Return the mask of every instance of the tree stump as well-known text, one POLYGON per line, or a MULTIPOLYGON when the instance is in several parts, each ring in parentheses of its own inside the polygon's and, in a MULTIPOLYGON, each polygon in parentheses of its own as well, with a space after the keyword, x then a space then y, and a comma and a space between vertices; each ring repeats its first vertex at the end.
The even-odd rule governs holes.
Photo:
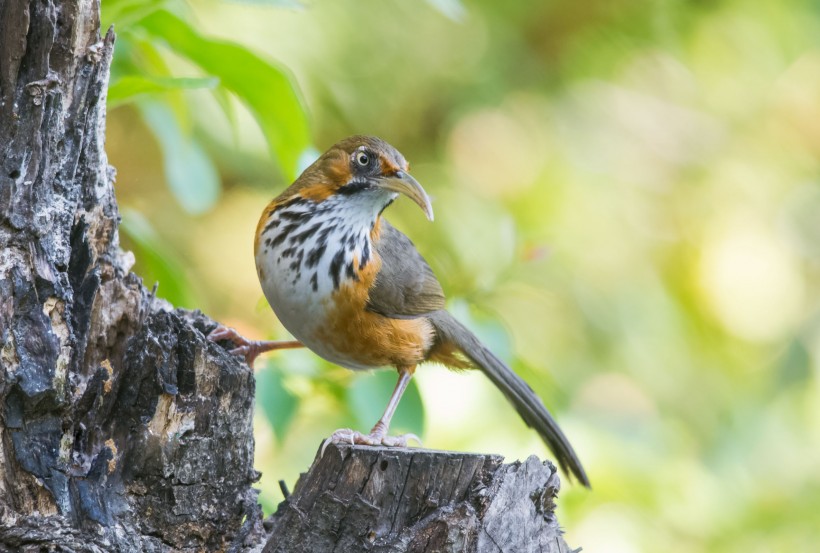
POLYGON ((531 553, 565 553, 569 551, 554 515, 555 500, 560 484, 555 466, 549 462, 542 463, 534 455, 522 463, 502 464, 501 456, 415 449, 331 445, 298 482, 293 492, 266 523, 272 534, 263 553, 324 553, 356 551, 426 553, 495 553, 500 552, 531 553))
POLYGON ((204 337, 216 324, 201 314, 176 310, 147 290, 131 271, 133 256, 120 250, 113 174, 104 151, 105 98, 115 35, 100 36, 98 0, 0 0, 0 403, 0 551, 120 551, 175 552, 214 551, 352 551, 566 551, 551 510, 558 480, 553 467, 531 458, 523 464, 501 465, 499 457, 413 450, 331 447, 300 481, 293 495, 265 522, 256 499, 252 428, 254 377, 247 365, 204 337))

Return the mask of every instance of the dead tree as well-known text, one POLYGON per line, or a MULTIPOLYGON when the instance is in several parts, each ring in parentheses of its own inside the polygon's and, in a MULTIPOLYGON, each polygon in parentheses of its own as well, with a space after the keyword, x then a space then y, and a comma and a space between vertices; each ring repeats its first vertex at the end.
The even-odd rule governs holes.
POLYGON ((503 464, 501 456, 412 449, 391 449, 361 446, 331 447, 299 481, 293 493, 266 523, 272 533, 264 553, 297 553, 370 551, 381 553, 405 552, 410 553, 498 553, 564 553, 569 551, 554 516, 555 500, 560 485, 555 465, 543 463, 533 456, 523 463, 503 464))
POLYGON ((201 314, 176 310, 150 293, 130 270, 134 257, 119 248, 113 169, 108 165, 104 149, 105 98, 115 35, 100 36, 98 1, 0 0, 0 369, 0 549, 8 551, 327 551, 564 551, 552 510, 558 483, 554 468, 532 459, 521 465, 502 465, 498 457, 425 451, 332 448, 303 478, 275 516, 264 522, 256 499, 252 428, 254 379, 250 368, 204 337, 215 324, 201 314))

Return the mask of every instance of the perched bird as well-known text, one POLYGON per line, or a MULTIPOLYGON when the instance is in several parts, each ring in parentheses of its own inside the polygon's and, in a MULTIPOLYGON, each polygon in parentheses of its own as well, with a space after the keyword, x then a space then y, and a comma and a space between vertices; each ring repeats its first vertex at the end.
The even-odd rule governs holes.
POLYGON ((408 173, 408 162, 394 147, 376 137, 354 136, 336 143, 264 209, 256 230, 255 253, 257 272, 266 298, 284 327, 299 341, 263 342, 246 340, 232 329, 220 326, 209 336, 213 340, 230 340, 237 346, 231 352, 244 355, 250 364, 262 351, 305 346, 330 362, 355 370, 392 366, 398 370, 398 382, 382 417, 367 435, 347 428, 335 431, 326 442, 397 446, 405 446, 412 435, 392 437, 387 434, 392 416, 418 364, 434 361, 455 369, 478 368, 498 387, 528 425, 536 430, 552 451, 564 471, 589 487, 589 480, 571 445, 541 401, 528 385, 480 342, 476 336, 445 310, 445 296, 432 270, 409 239, 383 219, 382 213, 401 193, 414 201, 432 222, 433 212, 429 197, 419 183, 408 173))

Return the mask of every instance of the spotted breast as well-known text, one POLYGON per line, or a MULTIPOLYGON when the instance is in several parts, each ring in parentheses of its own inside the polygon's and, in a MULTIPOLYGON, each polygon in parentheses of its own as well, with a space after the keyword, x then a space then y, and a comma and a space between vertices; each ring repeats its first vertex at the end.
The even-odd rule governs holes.
POLYGON ((385 203, 384 193, 375 191, 371 194, 357 194, 354 203, 344 194, 334 195, 320 201, 299 196, 272 203, 265 211, 260 221, 255 256, 258 275, 265 295, 278 318, 293 336, 325 359, 351 369, 365 369, 394 364, 398 360, 414 359, 421 363, 432 344, 433 329, 425 319, 406 320, 387 318, 366 308, 369 294, 381 267, 381 259, 374 244, 380 238, 380 215, 385 203))

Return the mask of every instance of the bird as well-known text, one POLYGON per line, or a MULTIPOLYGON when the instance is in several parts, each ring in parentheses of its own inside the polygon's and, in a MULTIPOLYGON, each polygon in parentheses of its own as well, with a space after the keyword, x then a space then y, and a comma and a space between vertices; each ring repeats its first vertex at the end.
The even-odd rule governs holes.
POLYGON ((355 371, 394 367, 399 378, 384 412, 368 434, 347 428, 334 431, 324 444, 341 443, 406 447, 415 435, 389 436, 390 421, 418 365, 434 361, 454 370, 473 369, 481 370, 509 401, 527 425, 535 430, 554 454, 564 473, 590 488, 590 481, 572 446, 542 402, 526 382, 493 353, 473 333, 446 310, 444 293, 432 270, 410 239, 388 222, 382 213, 401 195, 408 197, 433 221, 431 197, 409 172, 409 164, 399 151, 379 137, 355 135, 335 143, 264 209, 256 228, 254 249, 257 272, 265 297, 279 320, 296 340, 282 341, 250 341, 233 329, 220 325, 208 335, 212 341, 231 341, 233 354, 244 356, 250 366, 262 352, 305 346, 327 361, 355 371))

